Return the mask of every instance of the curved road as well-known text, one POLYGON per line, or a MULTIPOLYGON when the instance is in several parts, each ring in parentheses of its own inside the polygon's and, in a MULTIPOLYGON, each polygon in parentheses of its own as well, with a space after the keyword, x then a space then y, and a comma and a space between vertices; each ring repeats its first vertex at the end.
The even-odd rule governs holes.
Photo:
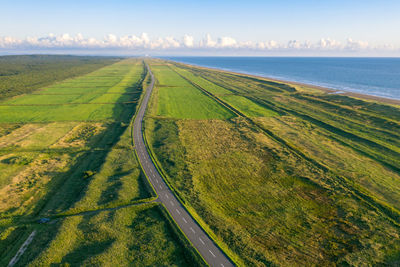
POLYGON ((182 230, 191 242, 210 266, 216 266, 223 267, 234 266, 230 260, 212 240, 208 236, 205 232, 189 214, 166 184, 154 165, 145 146, 142 131, 142 122, 149 99, 154 86, 154 77, 147 63, 146 66, 151 76, 151 83, 148 87, 138 112, 134 121, 134 142, 137 154, 144 171, 158 195, 158 201, 164 204, 167 209, 177 224, 182 230))

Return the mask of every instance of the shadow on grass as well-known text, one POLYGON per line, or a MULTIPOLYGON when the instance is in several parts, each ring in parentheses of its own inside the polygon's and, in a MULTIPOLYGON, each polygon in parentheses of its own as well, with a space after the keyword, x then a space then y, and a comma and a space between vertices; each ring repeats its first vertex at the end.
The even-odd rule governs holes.
MULTIPOLYGON (((61 262, 63 264, 67 263, 73 266, 81 266, 85 261, 94 256, 101 254, 109 248, 115 240, 115 238, 110 238, 107 236, 103 236, 103 240, 99 241, 92 241, 93 236, 98 236, 92 234, 95 233, 99 234, 97 230, 92 228, 92 224, 89 222, 93 215, 83 215, 83 220, 79 223, 78 228, 84 235, 83 244, 82 244, 66 255, 63 258, 61 262)), ((58 265, 50 265, 53 266, 60 266, 58 265)))
POLYGON ((118 197, 118 193, 122 188, 123 183, 121 182, 121 178, 123 178, 127 176, 132 173, 132 171, 128 171, 115 175, 109 177, 107 183, 111 183, 102 193, 100 197, 100 200, 96 203, 99 205, 103 205, 113 201, 117 199, 118 197))
MULTIPOLYGON (((99 242, 93 242, 89 244, 80 246, 70 253, 68 254, 64 257, 63 258, 61 263, 63 264, 67 263, 72 265, 70 266, 81 266, 84 262, 86 260, 91 257, 96 255, 101 254, 109 247, 110 247, 115 240, 110 239, 112 240, 107 240, 99 242)), ((49 266, 60 266, 60 264, 52 264, 49 266)))
MULTIPOLYGON (((63 175, 58 179, 53 179, 48 185, 50 189, 46 194, 39 202, 36 206, 34 211, 30 217, 35 217, 39 215, 44 216, 48 216, 65 210, 71 207, 75 203, 80 201, 84 195, 91 178, 84 178, 84 172, 90 171, 94 173, 98 172, 105 161, 107 156, 129 125, 130 121, 136 110, 136 105, 120 105, 116 104, 113 109, 113 118, 119 121, 106 124, 106 129, 98 138, 97 142, 91 145, 90 149, 96 148, 96 150, 85 151, 79 154, 75 154, 76 160, 76 164, 71 166, 70 170, 63 175)), ((141 82, 138 82, 128 88, 136 88, 137 92, 141 93, 141 82)), ((132 100, 138 100, 141 94, 132 94, 132 100)))

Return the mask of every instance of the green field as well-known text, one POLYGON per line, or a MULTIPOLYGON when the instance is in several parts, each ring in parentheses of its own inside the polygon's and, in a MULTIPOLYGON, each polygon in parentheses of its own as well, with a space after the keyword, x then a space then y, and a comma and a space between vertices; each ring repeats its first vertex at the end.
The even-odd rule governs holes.
POLYGON ((20 56, 0 56, 0 99, 32 92, 45 86, 61 81, 95 71, 95 70, 114 63, 120 60, 119 58, 91 57, 39 55, 28 55, 20 56))
POLYGON ((131 132, 131 121, 148 78, 142 60, 134 59, 125 59, 87 74, 57 82, 36 90, 32 93, 6 98, 0 103, 0 265, 5 267, 31 233, 36 232, 32 242, 15 266, 78 266, 100 265, 105 266, 173 266, 203 265, 202 261, 173 222, 162 205, 154 202, 156 196, 142 172, 133 150, 131 132), (51 223, 39 224, 38 218, 51 218, 51 223))
POLYGON ((230 111, 222 107, 215 101, 209 98, 167 66, 155 66, 152 70, 157 78, 158 84, 154 96, 157 109, 154 111, 155 115, 172 118, 178 118, 203 119, 218 118, 223 119, 232 117, 233 115, 230 111))
MULTIPOLYGON (((273 266, 338 265, 342 266, 379 265, 394 266, 400 261, 400 201, 399 173, 400 167, 400 108, 339 95, 330 95, 320 91, 304 87, 297 91, 295 86, 248 76, 154 60, 151 65, 156 77, 160 82, 146 119, 145 133, 151 149, 166 177, 192 214, 210 233, 239 266, 273 266), (184 117, 175 111, 169 111, 169 117, 157 112, 157 103, 164 100, 157 95, 161 90, 185 86, 179 77, 210 99, 236 115, 223 119, 216 117, 200 120, 193 117, 184 117)), ((189 103, 190 99, 184 98, 175 107, 189 103)))
POLYGON ((106 67, 81 77, 61 82, 30 94, 16 97, 0 102, 0 122, 10 123, 13 122, 37 122, 60 121, 99 121, 107 119, 112 120, 118 119, 122 121, 129 121, 130 115, 125 112, 129 109, 133 109, 136 106, 129 103, 138 98, 138 94, 135 90, 135 83, 139 80, 144 67, 140 65, 132 69, 132 64, 128 61, 123 61, 110 66, 106 67), (130 108, 125 106, 130 104, 130 108))

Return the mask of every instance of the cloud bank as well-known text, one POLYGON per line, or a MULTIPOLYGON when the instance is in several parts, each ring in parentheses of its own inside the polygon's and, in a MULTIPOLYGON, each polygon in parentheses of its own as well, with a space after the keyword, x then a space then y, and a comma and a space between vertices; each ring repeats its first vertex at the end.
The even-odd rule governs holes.
POLYGON ((0 48, 2 51, 15 50, 38 50, 42 49, 55 50, 75 49, 84 50, 121 50, 134 52, 137 51, 223 51, 250 51, 257 52, 278 51, 282 52, 289 51, 334 51, 338 52, 361 51, 391 51, 399 52, 400 48, 392 45, 388 45, 374 46, 364 41, 354 40, 350 38, 343 42, 328 38, 324 38, 314 43, 308 41, 290 40, 286 43, 282 43, 272 40, 258 42, 248 41, 238 41, 232 37, 226 36, 215 38, 208 34, 203 38, 197 41, 192 35, 185 35, 181 38, 176 38, 171 36, 154 38, 150 38, 148 34, 143 33, 139 36, 134 35, 118 36, 110 34, 101 39, 85 37, 81 34, 73 36, 69 34, 56 35, 52 34, 41 37, 27 37, 22 39, 6 36, 0 37, 0 48))

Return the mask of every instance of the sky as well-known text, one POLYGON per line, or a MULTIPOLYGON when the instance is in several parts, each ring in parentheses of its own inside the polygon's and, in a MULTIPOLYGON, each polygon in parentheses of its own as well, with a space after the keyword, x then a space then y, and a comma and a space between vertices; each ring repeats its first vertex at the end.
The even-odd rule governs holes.
POLYGON ((121 0, 106 1, 100 0, 71 1, 57 0, 48 1, 38 0, 34 1, 18 0, 8 1, 0 0, 1 11, 0 22, 0 53, 5 54, 38 52, 49 53, 117 54, 136 55, 236 55, 283 56, 287 55, 302 56, 400 56, 400 0, 296 0, 276 0, 218 1, 200 0, 196 1, 158 0, 135 1, 121 0))

